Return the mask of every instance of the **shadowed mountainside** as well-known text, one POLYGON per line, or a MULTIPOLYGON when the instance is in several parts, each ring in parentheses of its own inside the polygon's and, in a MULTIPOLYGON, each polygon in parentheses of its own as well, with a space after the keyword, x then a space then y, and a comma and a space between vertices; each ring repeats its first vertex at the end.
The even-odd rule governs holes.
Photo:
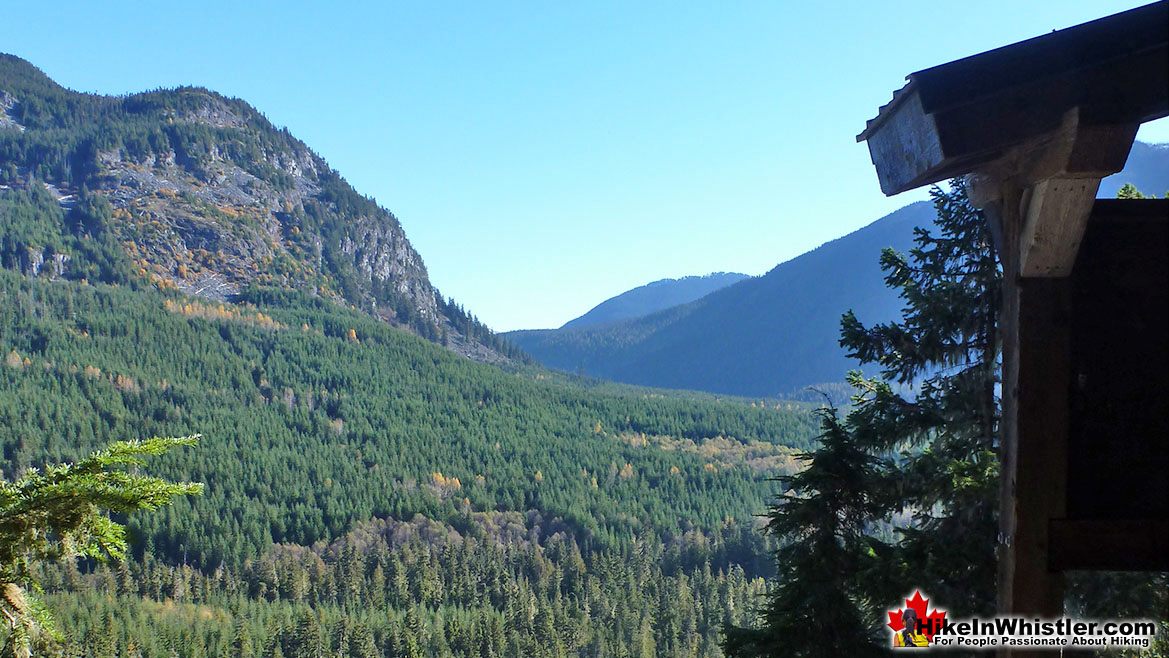
POLYGON ((866 323, 891 319, 899 307, 896 297, 885 288, 878 261, 881 248, 908 249, 914 227, 932 222, 933 212, 930 204, 919 201, 853 233, 782 264, 760 277, 748 279, 710 294, 698 300, 635 319, 599 327, 576 329, 519 331, 505 335, 540 362, 551 367, 624 382, 750 396, 775 396, 814 383, 837 381, 855 364, 846 358, 837 344, 841 312, 852 307, 866 323))

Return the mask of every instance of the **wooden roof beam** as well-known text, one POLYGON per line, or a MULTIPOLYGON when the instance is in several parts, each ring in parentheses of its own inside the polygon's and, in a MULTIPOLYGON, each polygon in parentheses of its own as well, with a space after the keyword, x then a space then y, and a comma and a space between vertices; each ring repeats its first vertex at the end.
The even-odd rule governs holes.
MULTIPOLYGON (((1008 189, 1022 190, 1018 214, 1017 240, 1019 275, 1026 277, 1064 277, 1070 274, 1102 179, 1123 169, 1139 127, 1138 123, 1103 125, 1086 123, 1079 107, 1066 112, 1058 128, 1012 149, 996 160, 981 167, 972 178, 970 190, 973 203, 983 208, 1002 199, 1008 189)), ((1002 226, 995 226, 996 232, 1001 235, 1002 226)))

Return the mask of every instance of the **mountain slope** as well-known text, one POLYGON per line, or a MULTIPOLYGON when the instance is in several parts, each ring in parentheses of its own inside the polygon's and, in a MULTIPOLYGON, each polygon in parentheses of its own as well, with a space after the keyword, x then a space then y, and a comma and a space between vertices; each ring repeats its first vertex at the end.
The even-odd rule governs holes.
POLYGON ((661 310, 696 300, 710 293, 748 278, 746 274, 719 272, 701 276, 689 276, 677 279, 662 279, 630 290, 602 302, 583 315, 564 324, 560 329, 570 329, 596 326, 639 317, 661 310))
POLYGON ((357 192, 317 154, 243 101, 191 87, 114 97, 78 93, 62 88, 29 63, 9 55, 0 55, 0 184, 7 190, 34 196, 42 185, 67 212, 65 224, 20 232, 9 230, 2 255, 7 265, 31 274, 131 283, 134 278, 216 300, 230 299, 252 285, 294 288, 348 304, 484 360, 498 359, 506 345, 437 291, 429 281, 423 260, 408 241, 396 216, 357 192), (108 267, 92 268, 96 249, 108 267))
POLYGON ((838 381, 852 365, 836 344, 842 309, 853 308, 866 323, 890 319, 897 310, 896 299, 885 290, 877 258, 881 248, 887 246, 904 250, 911 245, 913 227, 932 222, 932 206, 923 202, 910 205, 864 228, 782 264, 760 277, 749 279, 710 294, 697 301, 626 322, 591 329, 511 332, 506 336, 547 366, 625 382, 753 396, 783 394, 808 384, 838 381))
POLYGON ((7 477, 46 458, 70 458, 113 437, 205 434, 201 447, 164 460, 162 473, 209 483, 205 496, 177 504, 182 513, 137 517, 134 523, 161 548, 184 546, 201 565, 240 564, 277 542, 313 543, 329 539, 370 518, 410 519, 416 512, 443 519, 464 509, 525 511, 532 509, 564 520, 581 540, 603 543, 644 531, 666 535, 694 528, 716 532, 727 518, 748 519, 765 504, 768 473, 789 464, 785 445, 806 448, 815 432, 813 415, 797 405, 774 409, 609 386, 590 389, 538 371, 513 373, 464 359, 359 312, 291 291, 246 292, 238 305, 210 303, 176 293, 31 278, 0 269, 0 345, 0 444, 6 456, 0 474, 7 477))
POLYGON ((5 55, 0 57, 3 121, 0 132, 0 265, 0 433, 4 477, 47 459, 69 458, 114 437, 203 432, 208 438, 199 456, 175 458, 162 470, 214 483, 183 515, 148 517, 139 529, 164 547, 181 546, 203 565, 246 562, 277 541, 313 545, 372 518, 459 514, 464 509, 547 513, 566 522, 583 541, 606 544, 644 533, 718 532, 727 518, 747 519, 765 504, 766 474, 786 462, 779 442, 807 446, 815 421, 802 407, 771 409, 573 381, 520 366, 517 372, 468 361, 387 324, 386 319, 437 342, 492 349, 473 318, 437 294, 394 216, 355 192, 317 156, 244 103, 195 88, 112 98, 62 89, 27 62, 5 55))

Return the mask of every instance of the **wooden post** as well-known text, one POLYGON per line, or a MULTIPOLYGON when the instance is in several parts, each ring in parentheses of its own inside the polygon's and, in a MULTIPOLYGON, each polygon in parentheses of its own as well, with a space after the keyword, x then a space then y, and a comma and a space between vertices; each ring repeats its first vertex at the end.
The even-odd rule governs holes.
MULTIPOLYGON (((1003 266, 1003 305, 1000 317, 1003 357, 1001 444, 1001 490, 998 593, 1000 613, 1052 616, 1062 613, 1063 584, 1061 575, 1048 569, 1048 520, 1064 512, 1068 415, 1067 392, 1070 381, 1070 287, 1068 279, 1026 279, 1021 276, 1020 239, 1027 210, 1023 190, 1004 182, 996 193, 979 200, 1000 237, 1000 256, 1003 266)), ((1042 652, 999 650, 998 656, 1044 656, 1042 652)))
MULTIPOLYGON (((1169 9, 1164 2, 912 74, 906 84, 857 137, 867 142, 884 192, 890 195, 957 175, 975 174, 968 189, 972 203, 986 211, 1004 271, 1001 329, 1003 356, 1001 444, 1002 476, 999 557, 999 612, 1030 616, 1056 616, 1062 611, 1062 577, 1051 558, 1052 519, 1059 539, 1077 528, 1059 523, 1066 513, 1072 367, 1072 279, 1100 180, 1122 169, 1140 123, 1169 115, 1169 98, 1162 83, 1169 60, 1164 18, 1169 9)), ((1156 549, 1165 535, 1154 523, 1144 545, 1156 549)), ((1001 651, 1004 656, 1050 655, 1045 653, 1001 651)), ((1055 556, 1065 555, 1073 565, 1077 556, 1056 550, 1055 556)))
MULTIPOLYGON (((1049 565, 1049 521, 1065 517, 1071 374, 1071 274, 1100 179, 1122 168, 1136 131, 1135 124, 1099 125, 1083 122, 1079 108, 1066 112, 1058 130, 1037 136, 970 176, 970 200, 986 212, 1003 267, 1003 303, 1000 319, 1003 360, 1001 442, 1001 490, 998 595, 1000 612, 1035 616, 1053 616, 1062 613, 1063 577, 1049 565)), ((1003 652, 999 655, 1041 655, 1028 652, 1003 652)))

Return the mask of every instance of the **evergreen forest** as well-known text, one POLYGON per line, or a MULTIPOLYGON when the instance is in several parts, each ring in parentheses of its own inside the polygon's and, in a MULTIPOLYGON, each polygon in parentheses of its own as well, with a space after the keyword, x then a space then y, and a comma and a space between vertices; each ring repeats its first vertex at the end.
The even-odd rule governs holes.
POLYGON ((152 473, 206 484, 204 493, 128 519, 132 550, 126 562, 44 566, 44 599, 70 638, 62 650, 90 655, 443 655, 717 655, 722 624, 746 621, 771 569, 752 520, 775 486, 768 478, 794 468, 794 452, 810 447, 816 421, 803 405, 727 400, 571 381, 525 365, 509 371, 473 362, 360 312, 286 291, 251 289, 238 304, 216 304, 142 287, 34 279, 2 271, 0 428, 7 479, 33 466, 72 460, 112 439, 202 433, 200 445, 152 461, 152 473))

